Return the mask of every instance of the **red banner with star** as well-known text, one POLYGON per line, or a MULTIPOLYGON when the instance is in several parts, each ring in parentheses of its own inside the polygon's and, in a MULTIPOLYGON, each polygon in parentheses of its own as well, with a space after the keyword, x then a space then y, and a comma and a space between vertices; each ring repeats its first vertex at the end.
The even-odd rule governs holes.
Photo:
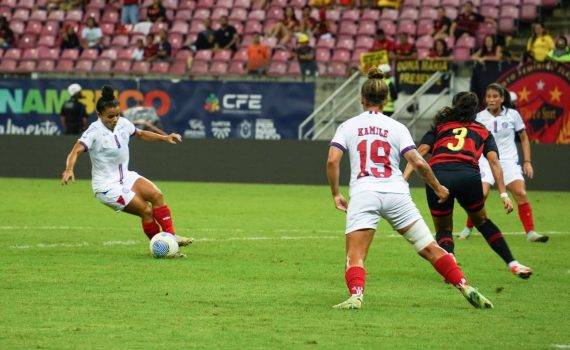
POLYGON ((516 92, 518 97, 517 108, 524 120, 527 132, 531 141, 543 143, 551 143, 570 144, 570 65, 553 62, 531 63, 514 68, 503 75, 498 79, 498 83, 506 86, 508 90, 516 92))

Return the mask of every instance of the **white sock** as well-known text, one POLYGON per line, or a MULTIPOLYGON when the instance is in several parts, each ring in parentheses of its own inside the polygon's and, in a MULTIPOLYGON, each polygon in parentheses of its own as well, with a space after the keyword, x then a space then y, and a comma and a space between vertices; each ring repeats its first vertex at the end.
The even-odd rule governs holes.
POLYGON ((511 268, 514 266, 520 265, 520 263, 516 260, 514 260, 508 264, 508 267, 511 268))

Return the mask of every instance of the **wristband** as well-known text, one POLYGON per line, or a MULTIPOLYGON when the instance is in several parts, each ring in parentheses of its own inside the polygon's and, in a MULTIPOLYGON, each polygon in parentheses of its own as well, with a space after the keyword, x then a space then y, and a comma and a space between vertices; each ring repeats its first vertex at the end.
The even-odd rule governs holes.
POLYGON ((504 192, 500 194, 500 198, 502 199, 506 198, 510 198, 509 197, 508 193, 504 192))
POLYGON ((526 161, 523 161, 523 163, 530 163, 532 162, 528 160, 524 160, 526 161))

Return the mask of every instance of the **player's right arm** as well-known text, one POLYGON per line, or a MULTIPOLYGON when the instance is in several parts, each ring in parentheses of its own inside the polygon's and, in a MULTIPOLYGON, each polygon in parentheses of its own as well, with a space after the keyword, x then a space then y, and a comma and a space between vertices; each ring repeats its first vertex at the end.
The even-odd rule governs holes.
POLYGON ((340 163, 343 155, 343 151, 339 148, 335 146, 330 146, 327 163, 327 178, 330 186, 331 192, 335 206, 339 210, 346 212, 348 204, 346 200, 340 192, 339 184, 340 170, 340 163))
POLYGON ((79 141, 77 141, 72 149, 68 155, 66 161, 66 165, 65 169, 62 174, 61 183, 62 185, 66 185, 70 182, 72 182, 75 180, 74 175, 74 167, 77 160, 78 156, 86 151, 85 146, 79 141))

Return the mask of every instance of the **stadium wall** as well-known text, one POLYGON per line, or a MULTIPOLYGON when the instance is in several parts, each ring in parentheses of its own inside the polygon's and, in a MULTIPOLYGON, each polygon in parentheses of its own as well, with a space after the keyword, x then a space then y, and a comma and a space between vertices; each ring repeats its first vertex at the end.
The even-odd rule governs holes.
MULTIPOLYGON (((285 140, 278 141, 216 140, 193 140, 185 139, 181 145, 173 145, 150 143, 134 140, 131 145, 131 168, 152 179, 161 180, 184 181, 302 184, 326 184, 325 164, 329 143, 322 141, 317 142, 285 140)), ((75 137, 65 136, 24 136, 6 135, 0 137, 0 177, 43 178, 52 178, 57 181, 64 167, 66 156, 75 141, 75 137)), ((557 190, 570 191, 570 146, 542 145, 533 145, 533 160, 536 178, 529 181, 529 188, 535 190, 557 190)), ((90 175, 90 163, 87 155, 82 155, 76 167, 76 178, 81 179, 88 179, 90 175)), ((348 184, 348 162, 344 159, 341 183, 348 184)), ((423 186, 415 176, 412 186, 423 186)))

